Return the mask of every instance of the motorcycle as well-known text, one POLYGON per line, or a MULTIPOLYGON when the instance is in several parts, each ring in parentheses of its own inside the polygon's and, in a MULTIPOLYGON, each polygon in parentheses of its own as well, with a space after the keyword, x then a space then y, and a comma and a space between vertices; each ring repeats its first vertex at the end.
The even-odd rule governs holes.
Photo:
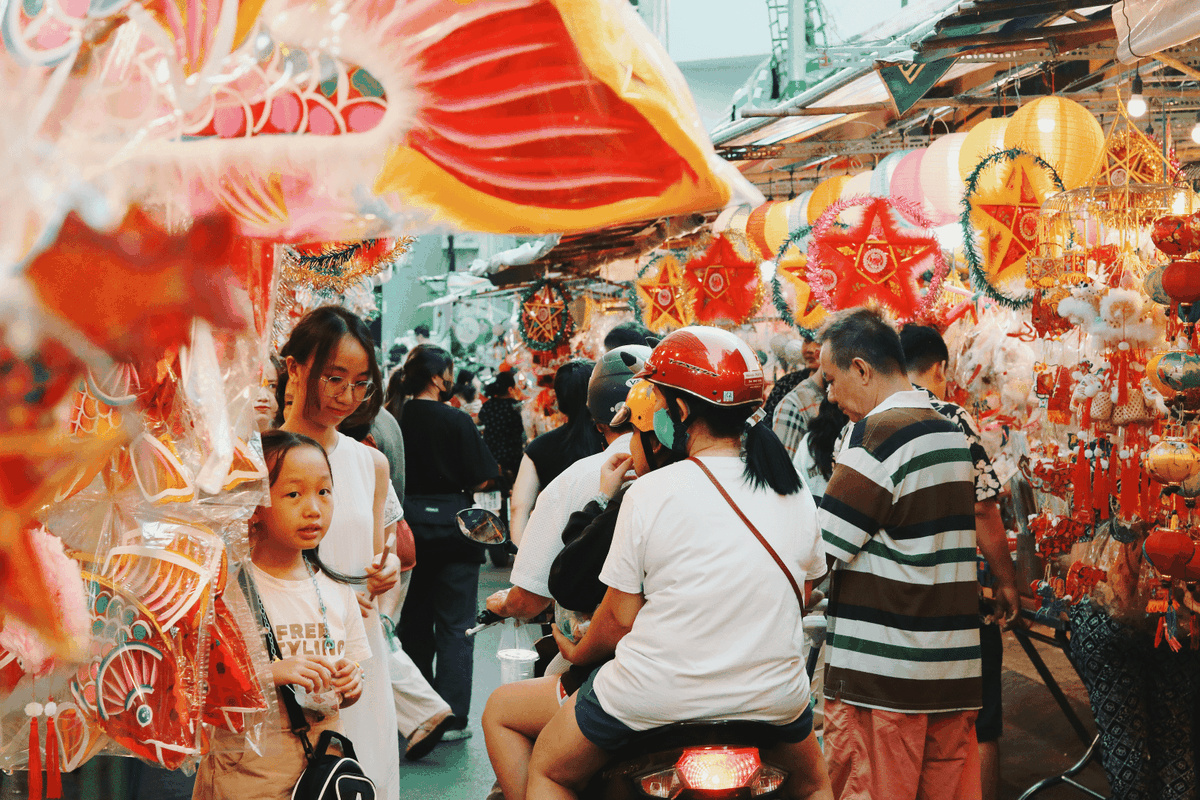
MULTIPOLYGON (((607 766, 598 771, 579 795, 582 800, 643 800, 656 797, 671 800, 769 800, 782 796, 788 777, 787 770, 763 760, 762 753, 775 743, 775 727, 766 723, 747 721, 699 721, 681 722, 648 731, 613 753, 607 766)), ((512 547, 503 521, 487 509, 469 508, 456 514, 460 531, 471 541, 487 547, 512 547)), ((806 665, 811 679, 819 654, 818 638, 823 638, 824 618, 805 618, 805 627, 815 642, 806 665)), ((482 610, 468 635, 506 621, 489 611, 482 610)))

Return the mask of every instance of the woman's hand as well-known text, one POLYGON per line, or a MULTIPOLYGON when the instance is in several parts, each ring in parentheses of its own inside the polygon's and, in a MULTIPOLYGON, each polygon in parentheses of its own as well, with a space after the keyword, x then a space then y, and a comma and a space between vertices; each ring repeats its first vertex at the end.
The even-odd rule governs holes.
POLYGON ((637 475, 631 474, 633 463, 631 455, 617 452, 611 455, 604 463, 601 468, 600 493, 611 499, 625 483, 633 479, 637 475))
POLYGON ((363 672, 361 666, 343 657, 338 663, 332 678, 332 685, 341 697, 340 707, 346 708, 358 701, 362 694, 363 688, 363 672))
POLYGON ((317 693, 328 690, 332 683, 335 671, 327 658, 316 656, 295 656, 271 663, 270 669, 274 686, 299 685, 311 693, 317 693))
POLYGON ((365 571, 367 578, 366 588, 369 596, 373 598, 388 591, 398 583, 400 572, 400 560, 395 554, 389 552, 382 565, 370 564, 365 571))
POLYGON ((374 599, 365 591, 357 591, 354 595, 358 601, 361 616, 365 619, 369 616, 370 612, 375 609, 374 599))

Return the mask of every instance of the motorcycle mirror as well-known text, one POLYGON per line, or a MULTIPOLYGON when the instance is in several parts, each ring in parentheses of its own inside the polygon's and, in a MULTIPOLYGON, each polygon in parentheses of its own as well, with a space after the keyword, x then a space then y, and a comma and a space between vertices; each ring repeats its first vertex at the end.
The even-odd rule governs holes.
POLYGON ((492 512, 484 508, 470 507, 457 512, 456 521, 462 534, 475 543, 486 545, 505 545, 509 540, 508 532, 502 519, 492 512))

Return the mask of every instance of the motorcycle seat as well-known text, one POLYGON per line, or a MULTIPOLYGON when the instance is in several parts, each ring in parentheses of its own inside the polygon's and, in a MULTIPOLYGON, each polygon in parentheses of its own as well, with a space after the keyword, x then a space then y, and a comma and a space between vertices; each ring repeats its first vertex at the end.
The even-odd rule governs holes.
POLYGON ((777 743, 777 726, 764 722, 737 720, 695 720, 676 723, 646 731, 612 754, 612 762, 617 763, 632 757, 640 755, 710 745, 769 747, 777 743))

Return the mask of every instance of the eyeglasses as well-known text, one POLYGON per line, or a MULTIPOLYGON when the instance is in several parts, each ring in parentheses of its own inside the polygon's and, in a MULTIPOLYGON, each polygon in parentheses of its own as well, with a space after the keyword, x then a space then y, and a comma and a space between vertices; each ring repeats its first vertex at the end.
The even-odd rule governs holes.
POLYGON ((322 376, 321 381, 324 388, 324 392, 327 397, 334 398, 340 397, 349 386, 351 390, 353 399, 357 402, 362 402, 373 394, 376 386, 370 381, 351 383, 345 378, 340 376, 322 376))

